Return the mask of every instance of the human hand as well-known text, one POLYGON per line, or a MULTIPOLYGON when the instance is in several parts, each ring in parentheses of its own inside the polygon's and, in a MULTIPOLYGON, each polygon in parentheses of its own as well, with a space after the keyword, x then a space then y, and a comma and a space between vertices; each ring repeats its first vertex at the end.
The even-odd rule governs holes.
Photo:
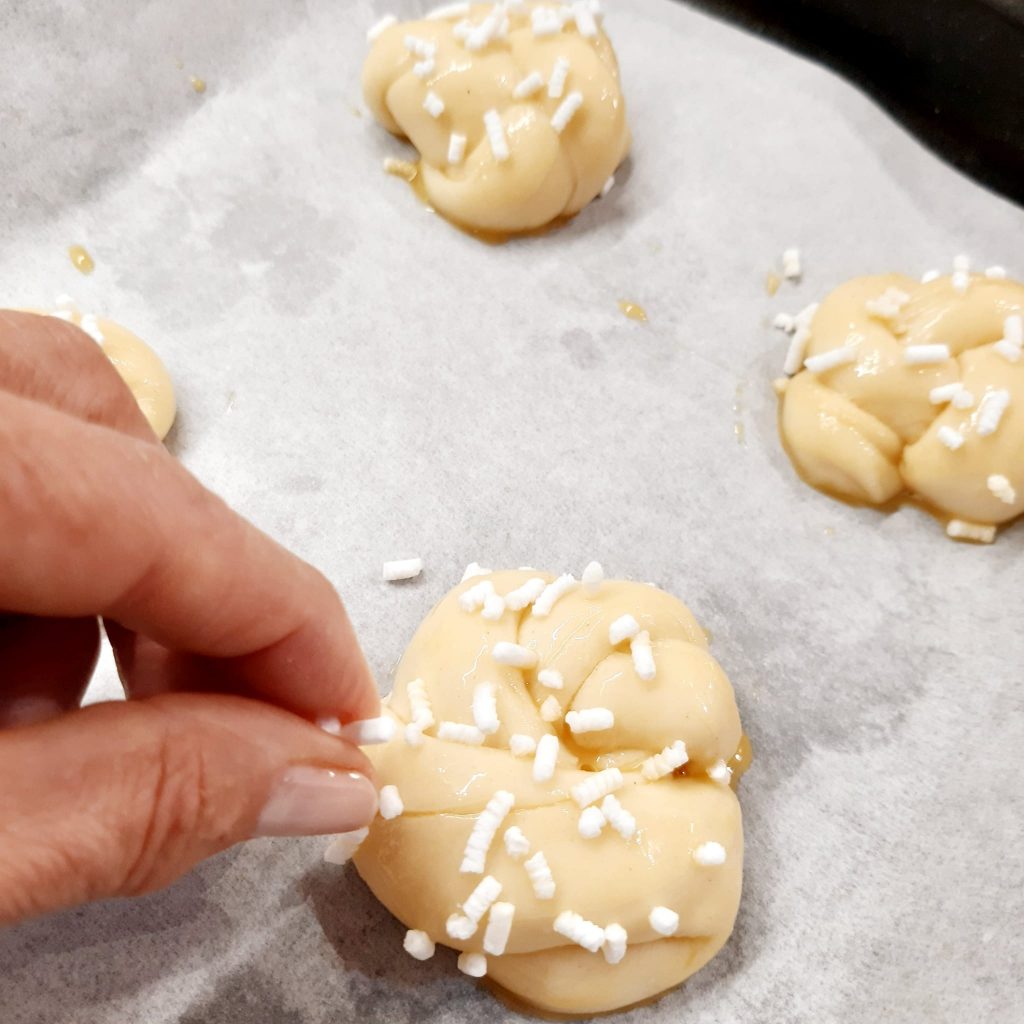
POLYGON ((351 721, 378 715, 380 700, 342 604, 328 580, 246 522, 200 484, 157 442, 127 388, 95 342, 74 326, 56 319, 0 310, 0 924, 92 899, 139 894, 166 885, 202 859, 250 836, 340 833, 367 825, 377 806, 368 763, 359 750, 311 724, 320 715, 351 721), (98 617, 103 617, 129 701, 78 708, 101 643, 98 617))

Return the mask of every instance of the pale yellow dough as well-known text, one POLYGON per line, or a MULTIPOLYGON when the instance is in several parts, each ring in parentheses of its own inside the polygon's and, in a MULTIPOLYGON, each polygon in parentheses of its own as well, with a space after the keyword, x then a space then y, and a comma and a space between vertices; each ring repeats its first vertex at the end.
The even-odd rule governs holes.
MULTIPOLYGON (((138 405, 157 437, 163 441, 172 426, 176 413, 175 393, 170 377, 163 363, 153 350, 134 334, 116 322, 101 318, 95 318, 95 327, 101 337, 100 347, 131 391, 138 405)), ((84 315, 75 309, 60 316, 81 327, 84 315)))
MULTIPOLYGON (((460 18, 428 19, 392 25, 375 40, 363 68, 363 97, 376 118, 392 133, 409 139, 421 154, 420 175, 426 195, 435 208, 461 226, 491 232, 514 233, 532 230, 577 212, 597 196, 629 150, 630 140, 615 54, 599 23, 596 37, 584 38, 571 20, 552 36, 535 36, 530 22, 531 9, 548 5, 526 4, 507 10, 508 32, 479 51, 470 51, 455 34, 460 18), (509 159, 498 162, 488 141, 483 115, 495 109, 501 117, 509 151, 509 159), (405 46, 409 36, 436 46, 433 73, 419 78, 412 69, 422 59, 405 46), (561 103, 575 90, 583 96, 582 106, 559 135, 550 120, 561 103), (549 97, 549 81, 559 57, 570 63, 561 97, 549 97), (515 99, 514 89, 535 70, 542 75, 544 87, 527 98, 515 99), (450 137, 453 132, 466 136, 465 158, 453 165, 448 162, 450 137), (423 107, 429 90, 442 100, 445 109, 436 119, 423 107)), ((467 20, 478 25, 492 12, 493 4, 474 4, 467 20)))
POLYGON ((837 288, 821 304, 812 321, 807 356, 856 344, 856 362, 818 374, 804 369, 782 386, 780 427, 785 446, 802 477, 811 485, 851 501, 882 505, 906 493, 921 499, 939 514, 977 524, 1001 524, 1024 512, 1024 359, 1014 362, 999 355, 993 344, 1002 339, 1006 318, 1024 312, 1024 284, 972 275, 966 294, 957 294, 949 276, 924 284, 902 275, 892 274, 857 278, 837 288), (979 414, 986 393, 1006 389, 1011 400, 995 432, 984 437, 978 432, 979 414), (904 292, 910 299, 891 321, 869 314, 866 305, 891 287, 904 292), (951 358, 933 365, 908 365, 903 357, 906 346, 945 343, 951 358), (975 399, 970 409, 930 402, 930 389, 960 381, 975 399), (962 434, 964 445, 953 451, 938 439, 941 427, 949 427, 962 434), (990 477, 1005 477, 1013 491, 1000 497, 989 486, 990 477))
MULTIPOLYGON (((458 596, 480 581, 469 578, 453 590, 422 623, 399 666, 386 711, 400 722, 397 737, 384 747, 368 748, 381 785, 396 785, 406 808, 400 817, 376 821, 355 859, 360 874, 384 905, 407 926, 462 951, 481 952, 486 920, 470 941, 458 943, 446 934, 446 924, 483 876, 459 872, 463 851, 477 815, 498 789, 515 794, 515 808, 502 824, 486 859, 485 872, 502 882, 501 900, 516 905, 515 920, 505 955, 487 957, 489 978, 525 1002, 544 1011, 589 1014, 621 1008, 664 992, 694 973, 716 954, 731 933, 741 893, 743 842, 740 805, 729 784, 710 780, 708 769, 735 756, 741 740, 741 725, 730 682, 708 651, 705 635, 685 605, 651 585, 607 580, 593 598, 580 587, 558 601, 548 617, 507 610, 496 623, 460 608, 458 596), (439 740, 430 728, 421 747, 408 746, 401 731, 411 714, 406 686, 417 677, 423 681, 436 721, 471 723, 473 690, 482 680, 495 683, 500 727, 480 748, 439 740), (581 809, 570 795, 570 788, 610 764, 622 769, 627 783, 616 795, 639 825, 629 841, 607 826, 597 839, 582 839, 577 828, 581 809), (568 909, 603 927, 616 922, 628 931, 629 951, 616 966, 570 942, 552 929, 556 915, 568 909), (522 863, 511 858, 502 844, 503 831, 519 825, 535 851, 544 851, 557 886, 554 899, 538 900, 522 863), (650 634, 657 672, 654 680, 642 681, 634 670, 629 643, 611 645, 608 625, 628 613, 650 634), (515 758, 509 751, 509 736, 520 732, 536 739, 552 731, 560 740, 558 764, 551 782, 533 781, 533 756, 515 758), (538 707, 553 694, 565 711, 604 706, 615 713, 613 729, 574 736, 563 721, 544 722, 538 707), (648 783, 639 772, 642 761, 678 740, 685 740, 690 758, 682 772, 648 783), (517 642, 538 654, 537 668, 522 670, 497 663, 490 653, 498 641, 517 642), (676 936, 662 938, 647 921, 651 909, 660 904, 680 914, 676 936), (692 852, 707 840, 722 844, 728 857, 720 867, 700 867, 692 852), (537 672, 548 667, 563 673, 564 689, 552 690, 538 684, 537 672)), ((545 573, 502 570, 487 576, 500 596, 545 573)))

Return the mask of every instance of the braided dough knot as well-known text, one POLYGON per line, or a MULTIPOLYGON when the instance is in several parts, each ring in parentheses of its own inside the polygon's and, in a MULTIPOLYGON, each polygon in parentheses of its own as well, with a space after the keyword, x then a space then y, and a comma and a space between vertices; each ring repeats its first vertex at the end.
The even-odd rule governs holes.
POLYGON ((510 571, 464 580, 423 621, 400 664, 386 712, 397 718, 399 738, 370 752, 380 783, 398 786, 406 810, 402 816, 375 824, 355 860, 360 872, 381 901, 408 926, 462 951, 485 953, 486 920, 470 935, 452 935, 447 920, 464 912, 473 889, 487 876, 501 884, 500 900, 515 906, 514 922, 502 956, 488 956, 488 975, 517 997, 547 1010, 587 1014, 625 1006, 671 988, 705 964, 728 939, 737 912, 742 874, 741 812, 726 769, 741 744, 741 726, 730 682, 708 651, 705 635, 685 605, 651 585, 605 580, 594 593, 565 579, 555 587, 564 591, 545 614, 545 599, 516 611, 497 603, 553 583, 555 577, 530 571, 510 571), (534 853, 542 851, 555 885, 552 897, 538 896, 520 850, 507 849, 502 837, 509 827, 519 829, 534 853), (476 873, 465 871, 467 844, 478 822, 497 807, 502 819, 476 873), (512 753, 523 737, 556 750, 550 777, 535 775, 539 753, 512 753), (475 744, 441 739, 449 722, 486 727, 475 744), (628 951, 618 963, 611 948, 594 954, 588 947, 622 937, 613 924, 628 935, 628 951), (433 721, 408 745, 401 733, 422 714, 425 695, 433 721), (670 935, 649 920, 657 906, 679 914, 678 925, 670 935), (612 783, 612 806, 589 798, 596 779, 612 783), (708 864, 698 851, 716 845, 725 862, 708 864), (581 834, 584 813, 599 832, 590 839, 581 834), (574 732, 568 722, 590 725, 594 730, 574 732), (610 820, 616 804, 628 817, 610 820), (480 701, 481 685, 494 702, 480 701), (610 814, 602 828, 601 807, 610 814))
POLYGON ((585 35, 570 13, 585 6, 475 4, 466 18, 429 19, 392 25, 375 40, 363 68, 363 97, 376 118, 391 132, 410 141, 421 154, 420 175, 428 199, 446 217, 469 228, 500 232, 525 232, 577 212, 598 195, 629 149, 630 141, 615 54, 597 19, 582 22, 591 35, 585 35), (533 20, 539 12, 550 11, 560 27, 550 34, 535 34, 533 20), (472 33, 493 26, 485 44, 474 49, 472 33))
POLYGON ((1024 360, 1020 354, 1021 317, 1024 312, 1024 285, 964 273, 957 289, 953 276, 922 283, 898 274, 857 278, 837 288, 821 303, 811 323, 807 354, 813 362, 784 385, 780 423, 784 444, 800 474, 813 486, 857 502, 883 504, 905 492, 919 496, 937 512, 978 524, 1000 524, 1024 512, 1024 360), (848 360, 814 373, 816 356, 846 350, 848 360))

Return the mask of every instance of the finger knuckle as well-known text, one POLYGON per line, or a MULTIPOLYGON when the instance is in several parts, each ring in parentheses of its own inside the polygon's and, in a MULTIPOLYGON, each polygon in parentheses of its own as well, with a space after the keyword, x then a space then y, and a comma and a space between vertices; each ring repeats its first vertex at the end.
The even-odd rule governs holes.
POLYGON ((123 846, 125 853, 116 891, 124 895, 136 895, 162 887, 197 861, 217 848, 216 818, 211 805, 212 782, 203 743, 187 730, 177 730, 164 725, 141 756, 134 782, 129 792, 126 813, 127 834, 123 846))

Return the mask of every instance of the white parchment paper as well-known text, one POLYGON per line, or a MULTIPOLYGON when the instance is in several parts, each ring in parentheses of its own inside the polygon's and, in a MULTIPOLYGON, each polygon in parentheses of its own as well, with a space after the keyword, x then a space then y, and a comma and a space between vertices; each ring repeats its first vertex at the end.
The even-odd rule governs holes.
MULTIPOLYGON (((955 252, 1020 267, 1024 214, 941 165, 861 95, 823 70, 666 0, 614 4, 607 22, 620 55, 636 147, 614 193, 550 236, 487 248, 426 212, 380 162, 404 149, 358 111, 365 29, 387 8, 328 0, 7 0, 0 12, 0 284, 7 302, 44 305, 59 291, 132 327, 160 351, 179 386, 181 417, 169 443, 191 469, 261 526, 325 570, 344 594, 382 688, 418 621, 471 561, 579 570, 595 556, 613 573, 659 582, 693 605, 734 683, 757 759, 742 788, 748 848, 745 897, 735 935, 721 956, 680 991, 623 1019, 636 1022, 1018 1022, 1022 1017, 1024 904, 1021 528, 1009 530, 993 548, 957 546, 913 508, 889 516, 832 503, 798 482, 778 444, 770 380, 779 370, 786 341, 765 328, 772 312, 796 310, 851 274, 947 266, 955 252), (802 246, 807 276, 769 299, 763 281, 786 245, 802 246), (399 587, 378 582, 381 560, 415 554, 427 562, 421 579, 399 587), (95 256, 95 274, 80 277, 65 253, 77 241, 95 256), (643 304, 649 324, 623 318, 619 298, 643 304)), ((400 953, 402 932, 353 875, 321 863, 322 841, 261 841, 221 856, 162 894, 77 910, 0 933, 0 1017, 5 1024, 475 1022, 515 1017, 456 972, 451 954, 420 965, 400 953)))

